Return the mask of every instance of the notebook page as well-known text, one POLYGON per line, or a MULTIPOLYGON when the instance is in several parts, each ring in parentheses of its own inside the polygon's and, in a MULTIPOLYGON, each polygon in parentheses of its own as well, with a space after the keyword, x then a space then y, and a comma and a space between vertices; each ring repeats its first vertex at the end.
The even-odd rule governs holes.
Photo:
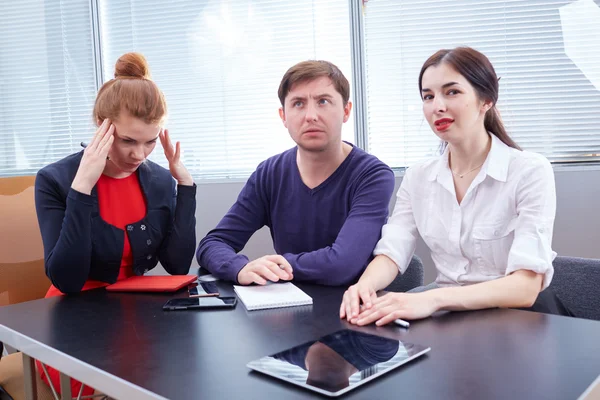
POLYGON ((312 304, 312 298, 300 289, 290 282, 270 284, 263 286, 239 286, 235 285, 234 289, 239 298, 248 310, 286 307, 312 304))

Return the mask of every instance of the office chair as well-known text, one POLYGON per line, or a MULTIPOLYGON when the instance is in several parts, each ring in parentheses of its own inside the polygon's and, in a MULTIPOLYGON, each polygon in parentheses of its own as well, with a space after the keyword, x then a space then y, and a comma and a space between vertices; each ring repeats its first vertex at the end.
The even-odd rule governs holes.
MULTIPOLYGON (((35 176, 0 178, 0 243, 0 306, 43 298, 51 283, 45 275, 43 247, 35 210, 34 193, 35 176)), ((23 398, 23 381, 22 356, 19 352, 2 357, 0 350, 0 386, 4 392, 1 396, 18 400, 23 398)), ((47 386, 40 381, 38 383, 38 399, 53 399, 52 394, 47 386)), ((0 348, 4 347, 0 342, 0 348)))
POLYGON ((43 246, 35 209, 34 192, 35 176, 0 178, 0 219, 1 223, 0 236, 0 288, 0 306, 43 298, 50 286, 50 280, 45 276, 43 246))
POLYGON ((555 270, 550 287, 564 304, 576 317, 596 320, 600 320, 600 260, 583 258, 559 256, 552 262, 555 270))
POLYGON ((424 275, 424 268, 421 260, 417 255, 413 255, 408 267, 402 275, 399 274, 389 286, 384 290, 395 292, 406 292, 412 289, 423 285, 424 275))

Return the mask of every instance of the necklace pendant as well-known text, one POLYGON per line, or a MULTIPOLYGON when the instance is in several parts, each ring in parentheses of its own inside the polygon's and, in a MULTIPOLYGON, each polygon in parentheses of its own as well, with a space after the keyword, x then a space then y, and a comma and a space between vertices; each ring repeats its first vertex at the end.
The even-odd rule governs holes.
POLYGON ((460 178, 463 178, 465 176, 463 175, 459 175, 460 178))

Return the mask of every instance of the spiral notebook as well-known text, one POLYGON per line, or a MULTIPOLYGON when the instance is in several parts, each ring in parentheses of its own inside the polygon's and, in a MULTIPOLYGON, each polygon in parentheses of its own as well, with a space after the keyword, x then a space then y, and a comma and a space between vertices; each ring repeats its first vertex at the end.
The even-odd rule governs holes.
POLYGON ((248 311, 255 310, 273 308, 277 308, 306 305, 312 305, 312 298, 300 289, 290 282, 284 283, 273 283, 262 286, 233 286, 238 297, 244 305, 248 311))

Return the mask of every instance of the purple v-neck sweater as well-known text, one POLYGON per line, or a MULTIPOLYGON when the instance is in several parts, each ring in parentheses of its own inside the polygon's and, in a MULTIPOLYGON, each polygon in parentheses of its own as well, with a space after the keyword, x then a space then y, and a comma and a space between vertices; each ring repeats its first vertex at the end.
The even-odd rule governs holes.
POLYGON ((250 260, 240 253, 253 233, 265 225, 270 228, 275 251, 286 258, 293 268, 294 280, 329 285, 347 285, 356 281, 372 258, 372 252, 381 234, 381 229, 387 218, 389 201, 394 188, 394 174, 387 165, 357 147, 353 147, 349 155, 331 176, 318 186, 310 190, 303 182, 296 163, 297 148, 293 148, 262 162, 251 176, 242 190, 236 202, 215 228, 201 241, 197 250, 197 258, 200 265, 219 278, 236 282, 238 273, 250 260))

